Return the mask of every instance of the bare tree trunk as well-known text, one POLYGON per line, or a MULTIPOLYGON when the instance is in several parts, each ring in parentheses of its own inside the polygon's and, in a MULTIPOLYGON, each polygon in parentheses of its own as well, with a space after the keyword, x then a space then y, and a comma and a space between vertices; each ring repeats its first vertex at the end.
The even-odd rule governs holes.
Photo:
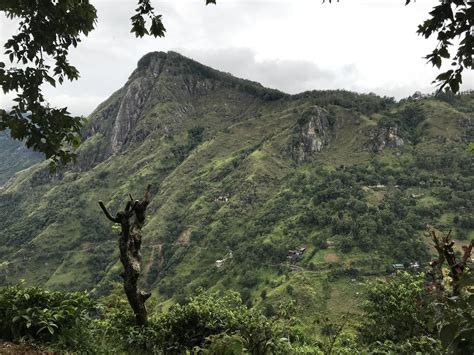
POLYGON ((124 281, 124 289, 130 305, 135 315, 137 326, 147 325, 148 317, 145 303, 151 294, 138 289, 138 280, 141 270, 141 256, 140 251, 142 239, 142 230, 145 220, 145 215, 146 209, 150 201, 150 185, 148 185, 142 201, 134 200, 130 194, 130 201, 128 201, 124 211, 118 212, 115 218, 110 215, 102 201, 98 201, 100 206, 107 218, 113 222, 121 224, 121 234, 119 242, 120 260, 123 266, 124 270, 121 274, 124 281))

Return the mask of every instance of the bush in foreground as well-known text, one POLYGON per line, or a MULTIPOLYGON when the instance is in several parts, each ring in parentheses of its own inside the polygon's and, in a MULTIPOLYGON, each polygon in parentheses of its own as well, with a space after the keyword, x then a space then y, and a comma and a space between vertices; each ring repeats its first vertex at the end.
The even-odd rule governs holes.
POLYGON ((16 285, 0 288, 0 333, 4 340, 15 340, 24 339, 30 341, 43 343, 64 342, 67 346, 81 332, 81 328, 89 323, 91 314, 94 310, 95 306, 87 294, 82 292, 70 293, 56 292, 34 287, 26 287, 21 283, 16 285))

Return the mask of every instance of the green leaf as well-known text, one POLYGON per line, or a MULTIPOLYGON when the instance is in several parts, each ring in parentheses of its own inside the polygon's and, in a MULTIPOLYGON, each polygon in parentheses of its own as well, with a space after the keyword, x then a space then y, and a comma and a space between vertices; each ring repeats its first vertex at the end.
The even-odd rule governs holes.
POLYGON ((54 87, 56 86, 56 82, 55 82, 54 78, 50 77, 49 75, 45 75, 44 77, 47 82, 54 87))
POLYGON ((436 78, 437 81, 444 81, 448 80, 451 76, 453 72, 453 70, 450 70, 448 71, 438 75, 436 78))
POLYGON ((444 58, 448 58, 450 57, 449 53, 447 49, 448 48, 444 46, 440 48, 438 52, 439 55, 444 58))
POLYGON ((459 90, 459 84, 460 84, 458 80, 457 79, 453 79, 449 81, 449 85, 451 89, 451 90, 453 93, 457 93, 459 90))
POLYGON ((150 29, 150 34, 154 36, 155 37, 164 37, 165 35, 166 30, 162 22, 161 18, 162 16, 161 15, 157 15, 152 19, 152 23, 150 29))

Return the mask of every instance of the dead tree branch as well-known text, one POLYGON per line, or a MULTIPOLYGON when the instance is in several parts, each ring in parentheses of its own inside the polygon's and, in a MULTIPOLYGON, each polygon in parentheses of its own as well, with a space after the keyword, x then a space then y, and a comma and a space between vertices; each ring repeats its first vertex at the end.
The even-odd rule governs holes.
POLYGON ((451 231, 446 235, 440 232, 437 232, 432 226, 427 225, 428 236, 432 239, 434 246, 438 254, 438 258, 430 263, 431 269, 431 274, 435 281, 436 286, 440 292, 443 288, 442 283, 444 276, 442 271, 442 267, 445 261, 448 264, 450 271, 449 275, 452 279, 452 295, 457 297, 460 293, 461 285, 461 278, 467 261, 470 257, 474 244, 472 240, 468 246, 462 246, 463 254, 460 261, 457 263, 454 248, 454 241, 451 240, 451 231))
POLYGON ((120 260, 123 266, 124 270, 121 275, 124 281, 124 289, 129 303, 135 315, 137 326, 147 325, 148 321, 147 311, 145 305, 146 300, 150 297, 150 293, 138 289, 138 280, 141 270, 141 255, 140 251, 142 239, 142 230, 145 220, 145 215, 146 209, 150 202, 150 185, 148 185, 142 201, 133 201, 131 194, 129 194, 131 200, 127 202, 124 210, 117 213, 116 217, 112 217, 101 200, 99 204, 106 217, 112 222, 121 224, 121 233, 119 242, 120 260))
POLYGON ((99 204, 102 210, 106 216, 109 220, 115 223, 120 223, 120 221, 116 218, 112 217, 106 208, 102 201, 99 201, 99 204))

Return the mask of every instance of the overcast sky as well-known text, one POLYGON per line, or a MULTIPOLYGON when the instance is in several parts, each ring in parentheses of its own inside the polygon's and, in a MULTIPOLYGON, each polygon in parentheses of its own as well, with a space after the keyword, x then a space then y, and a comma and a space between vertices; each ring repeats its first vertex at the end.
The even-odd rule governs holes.
MULTIPOLYGON (((435 41, 422 38, 416 34, 417 25, 427 18, 431 8, 437 4, 438 0, 419 0, 405 7, 405 0, 346 0, 322 4, 322 0, 218 0, 217 6, 204 6, 205 0, 152 0, 158 13, 162 13, 167 33, 165 38, 136 39, 130 31, 130 18, 136 5, 136 0, 91 0, 98 10, 98 22, 96 28, 71 54, 71 62, 80 70, 81 78, 77 81, 45 90, 50 104, 58 106, 68 106, 73 114, 88 115, 96 106, 124 84, 141 56, 151 51, 177 51, 204 64, 288 93, 295 93, 315 89, 345 89, 360 92, 369 92, 402 98, 416 91, 431 92, 435 90, 431 83, 437 72, 422 57, 433 49, 435 41)), ((15 24, 1 17, 0 40, 2 44, 15 31, 15 24)), ((474 89, 474 73, 465 74, 463 89, 474 89)), ((9 98, 2 95, 1 106, 8 105, 9 98)))

